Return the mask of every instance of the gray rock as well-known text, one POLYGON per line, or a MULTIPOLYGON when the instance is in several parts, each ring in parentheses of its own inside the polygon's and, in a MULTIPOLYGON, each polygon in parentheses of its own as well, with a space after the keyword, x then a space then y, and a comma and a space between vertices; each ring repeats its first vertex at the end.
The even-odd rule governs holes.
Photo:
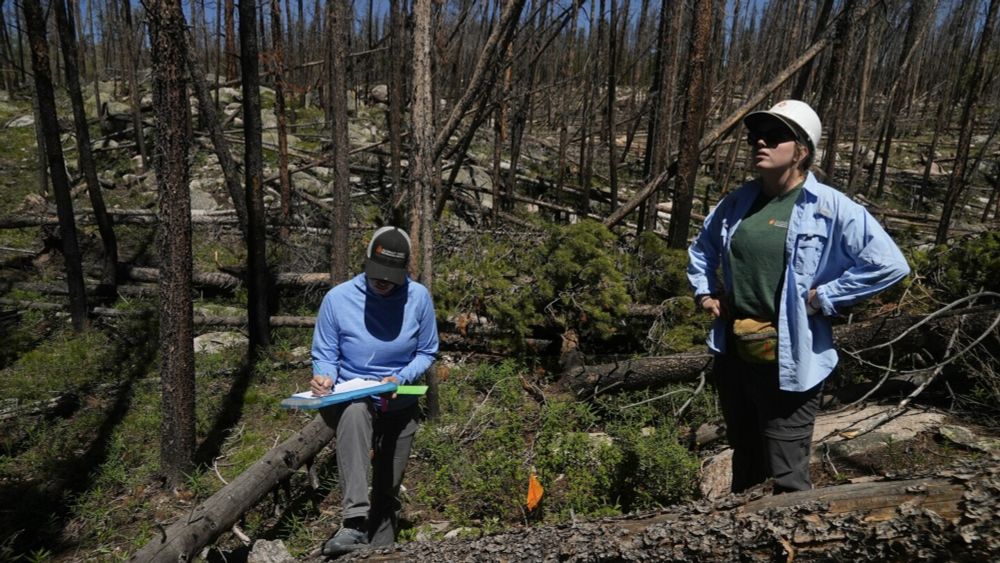
POLYGON ((8 128, 16 128, 29 127, 34 125, 35 121, 34 116, 29 114, 29 115, 20 116, 8 122, 6 126, 8 128))
POLYGON ((104 102, 106 113, 109 117, 120 116, 131 118, 132 111, 129 105, 125 103, 116 101, 107 101, 104 102))
POLYGON ((217 353, 227 348, 239 346, 246 346, 248 341, 246 337, 242 334, 237 332, 214 332, 203 334, 193 339, 194 353, 201 353, 210 354, 217 353))
POLYGON ((448 540, 463 537, 478 536, 480 533, 480 531, 474 528, 463 527, 459 527, 452 530, 445 534, 444 539, 448 540))
POLYGON ((198 210, 209 211, 217 209, 219 206, 210 192, 210 188, 212 184, 212 180, 193 180, 190 184, 190 205, 192 210, 198 210))
POLYGON ((952 442, 980 451, 997 455, 1000 451, 1000 439, 994 438, 984 438, 977 435, 967 428, 955 425, 942 425, 939 430, 940 434, 952 442))
POLYGON ((5 90, 0 90, 0 102, 9 102, 10 100, 10 93, 5 90))
POLYGON ((229 87, 220 87, 218 90, 218 95, 220 104, 229 104, 232 102, 242 100, 242 95, 240 91, 235 88, 229 87))
POLYGON ((261 124, 263 128, 277 128, 277 118, 272 110, 262 110, 261 115, 261 124))
POLYGON ((288 551, 281 539, 272 541, 258 540, 254 543, 247 559, 247 563, 294 563, 297 561, 288 551))
POLYGON ((379 84, 372 87, 370 91, 370 95, 373 100, 379 103, 385 104, 389 104, 388 91, 388 86, 385 84, 379 84))
POLYGON ((300 172, 292 174, 292 183, 295 185, 296 189, 301 189, 313 195, 321 196, 326 195, 328 191, 325 184, 320 180, 305 172, 300 172))

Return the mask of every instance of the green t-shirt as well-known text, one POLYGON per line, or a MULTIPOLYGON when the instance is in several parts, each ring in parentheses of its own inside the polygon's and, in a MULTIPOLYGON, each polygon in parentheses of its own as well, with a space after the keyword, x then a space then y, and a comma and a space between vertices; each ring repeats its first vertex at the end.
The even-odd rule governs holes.
POLYGON ((767 196, 762 190, 751 206, 734 235, 730 247, 730 259, 733 281, 732 306, 736 318, 756 318, 777 323, 780 289, 786 265, 785 245, 791 212, 802 188, 802 184, 784 194, 776 197, 767 196))

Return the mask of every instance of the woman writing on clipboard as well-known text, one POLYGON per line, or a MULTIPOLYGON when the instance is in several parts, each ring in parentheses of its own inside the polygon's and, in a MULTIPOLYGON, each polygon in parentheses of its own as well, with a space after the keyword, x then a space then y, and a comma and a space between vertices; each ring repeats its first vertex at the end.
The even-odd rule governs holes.
MULTIPOLYGON (((356 379, 406 384, 414 382, 430 367, 438 351, 438 336, 433 305, 428 288, 408 278, 406 271, 410 253, 410 239, 403 229, 384 227, 376 231, 368 247, 364 273, 333 288, 324 297, 317 318, 312 347, 313 376, 310 385, 314 395, 325 395, 336 391, 336 384, 356 379)), ((419 413, 416 396, 382 396, 333 405, 336 428, 336 453, 343 498, 342 526, 322 547, 325 555, 339 555, 365 546, 384 547, 394 542, 400 504, 398 493, 418 423, 419 413), (369 463, 373 469, 371 500, 368 491, 369 463)))

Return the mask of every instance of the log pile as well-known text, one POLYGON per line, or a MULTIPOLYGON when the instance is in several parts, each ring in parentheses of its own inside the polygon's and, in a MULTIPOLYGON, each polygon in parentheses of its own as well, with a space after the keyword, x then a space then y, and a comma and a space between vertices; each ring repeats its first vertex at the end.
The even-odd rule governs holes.
POLYGON ((1000 550, 1000 529, 993 520, 1000 511, 1000 464, 992 460, 979 465, 961 464, 932 477, 850 484, 776 496, 764 496, 761 490, 712 502, 703 501, 672 510, 652 514, 554 526, 525 528, 477 539, 407 543, 394 550, 355 552, 340 561, 414 562, 459 561, 563 561, 586 562, 621 561, 843 561, 849 560, 896 561, 913 558, 943 560, 995 560, 1000 550))

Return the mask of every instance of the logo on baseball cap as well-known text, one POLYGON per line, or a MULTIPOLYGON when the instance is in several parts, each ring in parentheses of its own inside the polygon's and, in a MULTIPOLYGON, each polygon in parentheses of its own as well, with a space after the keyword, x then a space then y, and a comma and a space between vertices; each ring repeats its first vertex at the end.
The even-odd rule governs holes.
POLYGON ((396 227, 387 226, 379 229, 375 232, 367 250, 366 256, 365 273, 368 278, 388 281, 401 286, 405 281, 408 262, 410 254, 410 239, 406 232, 396 227))

